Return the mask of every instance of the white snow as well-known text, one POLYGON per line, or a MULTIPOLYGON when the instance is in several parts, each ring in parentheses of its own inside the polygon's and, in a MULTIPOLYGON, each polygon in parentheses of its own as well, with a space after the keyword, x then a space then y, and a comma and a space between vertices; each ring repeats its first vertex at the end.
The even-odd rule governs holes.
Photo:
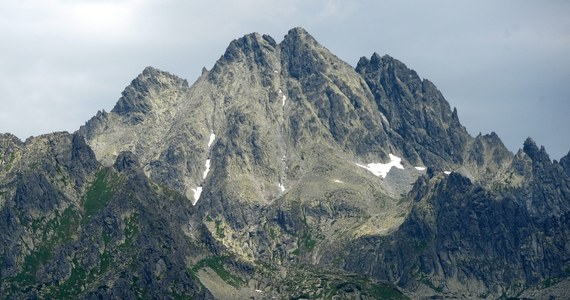
POLYGON ((285 190, 285 189, 284 185, 280 182, 278 185, 281 192, 284 192, 285 190))
POLYGON ((208 144, 208 148, 210 148, 215 139, 216 135, 212 132, 210 136, 208 144))
POLYGON ((403 165, 401 163, 401 158, 398 157, 392 154, 389 154, 390 160, 390 162, 385 164, 381 163, 372 163, 365 165, 363 165, 356 163, 357 166, 367 169, 375 175, 379 177, 385 178, 392 167, 395 167, 399 169, 404 169, 403 165))
POLYGON ((283 93, 281 89, 279 89, 278 92, 282 97, 282 107, 284 107, 285 103, 285 102, 287 98, 284 94, 283 96, 283 93))
POLYGON ((337 179, 333 181, 336 183, 345 183, 342 181, 337 179))
MULTIPOLYGON (((197 205, 196 204, 199 199, 202 192, 202 187, 200 186, 192 190, 194 193, 194 201, 193 205, 197 205)), ((207 179, 206 178, 210 170, 211 160, 207 159, 205 163, 205 170, 203 174, 203 179, 207 179)), ((210 135, 208 144, 208 148, 210 148, 214 141, 216 137, 215 133, 212 132, 210 135)))
POLYGON ((450 171, 444 171, 445 174, 448 175, 452 172, 450 171))
POLYGON ((202 187, 200 186, 195 189, 192 189, 192 190, 194 193, 194 197, 195 201, 194 201, 193 205, 195 205, 199 199, 202 191, 202 187))
POLYGON ((206 170, 205 170, 203 175, 203 179, 207 179, 206 178, 210 170, 210 159, 207 159, 205 165, 206 170))
POLYGON ((422 171, 426 170, 426 167, 416 166, 415 168, 420 171, 422 171))

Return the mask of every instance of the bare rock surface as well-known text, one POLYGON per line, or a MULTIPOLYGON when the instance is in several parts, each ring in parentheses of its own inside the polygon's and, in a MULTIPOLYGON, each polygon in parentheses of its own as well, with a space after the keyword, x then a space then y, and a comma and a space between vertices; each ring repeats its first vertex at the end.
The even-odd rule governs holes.
POLYGON ((376 54, 361 58, 355 68, 339 59, 302 28, 292 28, 280 43, 266 35, 252 33, 231 42, 222 57, 192 85, 175 75, 148 66, 127 86, 111 112, 99 112, 75 133, 53 133, 21 141, 11 134, 0 134, 0 294, 6 298, 120 298, 269 299, 273 297, 300 299, 376 299, 435 298, 564 297, 570 269, 570 160, 567 156, 556 162, 529 137, 516 154, 509 152, 495 133, 471 137, 460 123, 457 110, 452 108, 435 85, 393 57, 376 54))

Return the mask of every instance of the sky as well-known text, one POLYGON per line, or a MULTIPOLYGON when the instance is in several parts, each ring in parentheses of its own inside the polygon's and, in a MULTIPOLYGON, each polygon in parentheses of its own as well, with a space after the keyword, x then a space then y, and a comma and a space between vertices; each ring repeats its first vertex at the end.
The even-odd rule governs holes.
POLYGON ((290 28, 299 26, 304 28, 324 46, 354 67, 359 58, 377 53, 389 55, 400 60, 436 85, 453 107, 457 107, 461 122, 472 135, 496 132, 511 151, 516 152, 528 136, 545 146, 552 159, 558 159, 570 151, 570 1, 483 0, 475 1, 453 0, 344 1, 340 0, 222 0, 214 1, 170 0, 0 0, 0 131, 15 134, 21 139, 55 131, 75 131, 100 110, 111 111, 121 92, 146 66, 153 66, 194 82, 203 67, 210 69, 232 40, 252 32, 269 34, 279 43, 290 28))

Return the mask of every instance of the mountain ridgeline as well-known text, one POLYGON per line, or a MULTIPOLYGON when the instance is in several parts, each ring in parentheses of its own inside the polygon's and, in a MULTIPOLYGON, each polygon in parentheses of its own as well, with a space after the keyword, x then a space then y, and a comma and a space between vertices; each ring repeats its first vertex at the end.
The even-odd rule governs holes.
POLYGON ((529 137, 515 155, 508 150, 495 133, 472 137, 460 123, 456 109, 452 109, 435 85, 390 56, 362 57, 355 68, 339 59, 301 28, 293 28, 279 44, 270 36, 253 33, 233 41, 219 60, 190 86, 186 80, 149 66, 127 86, 112 111, 98 113, 75 133, 51 133, 21 141, 11 134, 0 134, 0 294, 4 299, 57 298, 272 299, 394 299, 443 297, 496 299, 512 297, 564 299, 570 297, 570 154, 556 162, 529 137))

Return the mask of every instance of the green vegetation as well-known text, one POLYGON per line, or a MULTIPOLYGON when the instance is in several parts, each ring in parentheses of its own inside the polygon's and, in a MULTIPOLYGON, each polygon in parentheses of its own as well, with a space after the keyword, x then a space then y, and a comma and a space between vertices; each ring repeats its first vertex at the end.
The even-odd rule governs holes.
POLYGON ((95 180, 87 191, 82 203, 83 205, 85 215, 83 220, 85 224, 95 214, 100 210, 105 207, 115 194, 115 188, 119 183, 119 176, 107 168, 100 171, 95 175, 95 180))
POLYGON ((283 292, 290 294, 291 299, 351 299, 355 298, 362 299, 409 299, 404 295, 394 286, 389 284, 375 282, 370 279, 349 274, 323 272, 313 267, 309 267, 291 272, 290 276, 283 281, 283 292))
POLYGON ((412 242, 412 246, 415 253, 420 253, 424 251, 428 247, 428 243, 424 241, 413 240, 412 242))
POLYGON ((66 176, 65 177, 65 173, 62 168, 59 164, 57 164, 55 165, 56 169, 56 172, 59 177, 60 177, 59 180, 64 186, 68 186, 69 184, 69 182, 66 176))
POLYGON ((117 249, 121 251, 129 251, 133 250, 133 243, 137 234, 139 233, 138 214, 134 214, 124 219, 124 223, 125 225, 123 235, 124 233, 124 243, 119 245, 115 248, 111 247, 112 236, 105 232, 103 232, 102 237, 103 241, 106 245, 105 250, 101 255, 100 259, 99 274, 102 274, 107 271, 110 267, 113 261, 113 257, 111 253, 114 253, 112 249, 117 249))
POLYGON ((243 286, 246 282, 245 280, 237 276, 232 274, 225 269, 223 265, 224 260, 229 258, 225 256, 216 256, 214 257, 208 258, 201 260, 197 263, 191 268, 191 272, 196 278, 199 271, 204 268, 209 268, 215 272, 222 280, 228 284, 237 288, 243 286))
POLYGON ((125 219, 125 229, 124 233, 126 241, 125 243, 130 245, 133 241, 134 237, 138 234, 139 230, 139 224, 138 222, 139 218, 137 214, 135 214, 125 219))
POLYGON ((51 257, 50 249, 46 247, 42 247, 25 257, 22 268, 22 272, 16 276, 12 278, 8 278, 8 281, 12 283, 12 287, 15 288, 16 287, 14 284, 18 285, 22 287, 28 286, 34 284, 36 279, 36 273, 41 265, 45 264, 51 257))
POLYGON ((297 242, 298 248, 293 251, 292 252, 293 255, 300 255, 302 250, 305 252, 309 252, 313 251, 315 246, 316 246, 317 241, 316 240, 312 238, 310 231, 306 230, 301 235, 297 237, 297 242))
POLYGON ((74 235, 77 231, 78 227, 79 227, 80 217, 78 213, 75 209, 70 207, 65 210, 64 211, 60 219, 59 218, 59 223, 55 222, 53 223, 52 228, 56 229, 53 234, 58 238, 59 241, 64 242, 68 242, 72 240, 74 235))
POLYGON ((322 295, 324 299, 333 299, 335 295, 342 294, 340 293, 354 292, 358 291, 362 296, 367 296, 374 299, 406 299, 408 298, 395 288, 389 285, 385 284, 374 283, 374 282, 360 278, 355 278, 344 282, 342 282, 325 291, 324 291, 322 295))
POLYGON ((316 240, 312 239, 310 232, 306 231, 301 237, 301 243, 308 252, 309 250, 309 252, 313 250, 316 244, 316 240))
POLYGON ((29 225, 32 231, 40 236, 41 244, 28 255, 24 259, 21 272, 15 276, 10 278, 5 278, 6 281, 9 282, 12 290, 23 290, 36 283, 36 275, 41 266, 47 263, 52 259, 55 248, 59 245, 71 241, 79 225, 80 216, 73 207, 68 207, 61 216, 56 211, 56 216, 52 219, 46 222, 44 217, 34 221, 29 225))
MULTIPOLYGON (((21 273, 11 278, 5 278, 2 280, 8 283, 8 288, 14 292, 29 290, 36 284, 36 273, 53 258, 58 246, 73 241, 81 224, 81 217, 77 209, 73 207, 69 207, 60 214, 56 212, 56 216, 49 220, 42 218, 31 221, 29 227, 35 234, 39 236, 40 246, 34 249, 24 260, 21 273)), ((97 275, 105 273, 113 266, 113 256, 111 250, 105 249, 100 258, 99 266, 91 270, 83 268, 79 262, 74 260, 70 278, 58 285, 46 287, 44 291, 45 298, 66 299, 75 298, 87 284, 93 281, 97 275)), ((139 230, 138 225, 138 214, 125 219, 125 241, 124 245, 132 248, 133 241, 139 230)), ((98 177, 89 192, 94 194, 96 190, 102 190, 103 195, 108 192, 105 181, 105 175, 98 174, 98 177)), ((110 245, 113 239, 112 235, 102 232, 102 240, 106 245, 110 245)), ((85 210, 93 213, 97 206, 86 204, 85 210)), ((94 199, 92 194, 85 199, 86 203, 94 199)))
POLYGON ((364 292, 370 296, 375 299, 408 299, 407 297, 394 287, 386 284, 375 283, 370 281, 366 281, 363 279, 360 280, 365 288, 364 292))
POLYGON ((12 152, 5 166, 4 170, 5 172, 9 172, 12 168, 16 157, 14 152, 12 152))
POLYGON ((140 288, 140 284, 138 283, 139 279, 140 278, 136 275, 133 275, 132 278, 131 284, 131 288, 134 292, 136 296, 136 299, 144 299, 143 294, 144 296, 144 291, 140 288))
POLYGON ((263 224, 263 227, 264 231, 269 233, 269 237, 273 240, 275 240, 277 238, 277 234, 273 226, 269 225, 269 224, 266 220, 263 224))
POLYGON ((71 299, 78 295, 81 290, 83 285, 88 281, 88 276, 93 277, 92 274, 88 274, 84 268, 78 266, 78 263, 75 259, 72 264, 78 267, 73 268, 69 279, 65 281, 62 285, 54 287, 57 288, 48 294, 46 298, 65 299, 71 299))
POLYGON ((83 283, 87 277, 87 272, 81 267, 75 267, 72 271, 70 278, 61 286, 59 290, 59 294, 56 298, 67 298, 67 296, 74 295, 81 290, 83 283))
POLYGON ((273 227, 270 227, 269 229, 269 233, 272 240, 274 240, 278 237, 277 236, 273 227))
POLYGON ((419 281, 427 286, 433 290, 439 293, 442 293, 443 291, 443 286, 436 286, 428 279, 424 277, 422 277, 419 281))
POLYGON ((100 269, 99 273, 103 273, 107 271, 109 268, 111 264, 112 260, 110 253, 108 251, 104 251, 100 258, 100 269))
POLYGON ((292 254, 298 256, 300 253, 300 248, 295 249, 293 252, 292 250, 292 254))
POLYGON ((221 223, 222 223, 221 220, 216 220, 215 222, 216 230, 216 234, 219 238, 223 238, 225 237, 224 230, 221 223))

